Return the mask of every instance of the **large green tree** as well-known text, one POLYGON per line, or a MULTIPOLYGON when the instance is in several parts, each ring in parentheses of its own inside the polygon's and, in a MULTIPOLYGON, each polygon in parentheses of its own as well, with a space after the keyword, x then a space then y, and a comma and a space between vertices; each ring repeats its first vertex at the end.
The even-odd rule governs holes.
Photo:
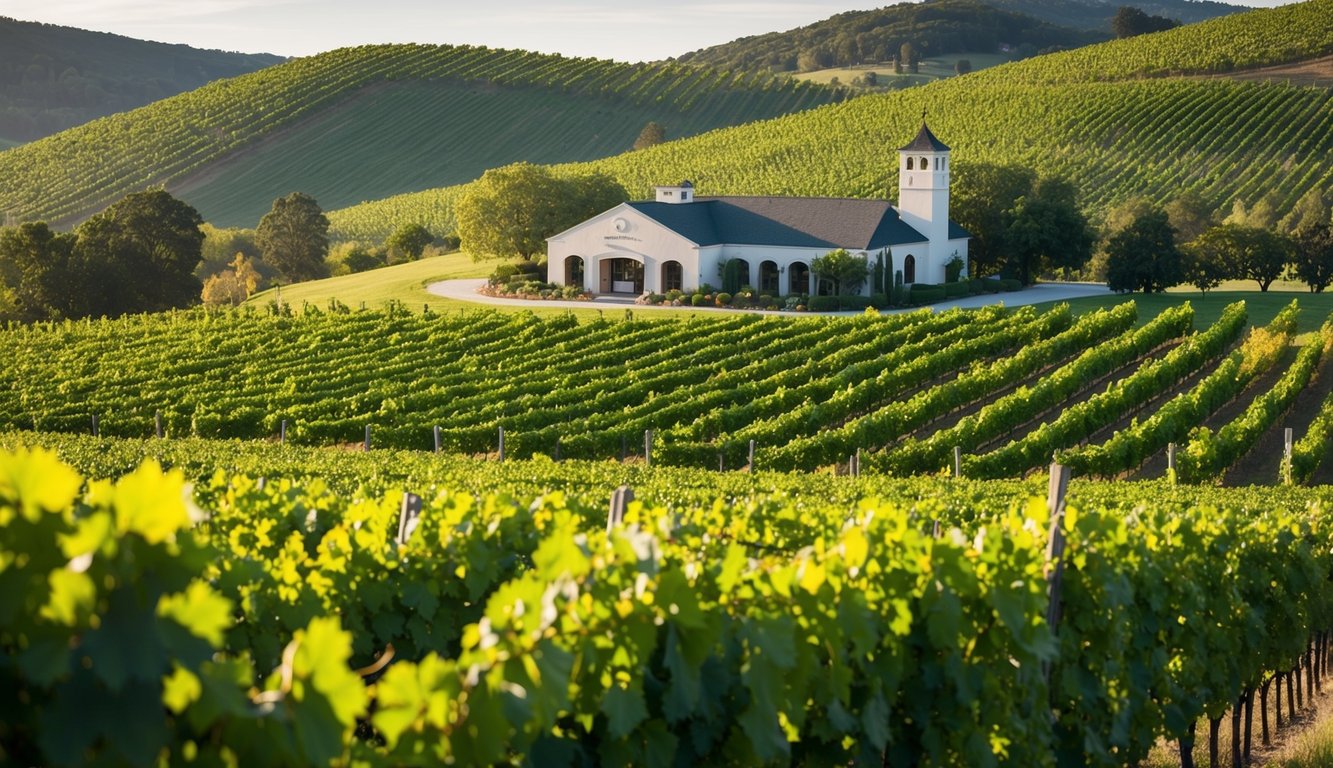
POLYGON ((1095 238, 1086 218, 1076 203, 1076 190, 1069 182, 1055 177, 1040 180, 1029 195, 1020 198, 1014 205, 1012 220, 1005 237, 1006 271, 1026 285, 1031 283, 1038 273, 1056 269, 1081 269, 1090 259, 1095 238))
POLYGON ((1185 271, 1181 253, 1175 243, 1175 234, 1166 212, 1160 208, 1151 208, 1135 217, 1133 221, 1110 237, 1106 245, 1107 259, 1107 286, 1116 291, 1128 291, 1141 290, 1146 293, 1156 293, 1178 284, 1185 279, 1185 271))
POLYGON ((256 232, 255 240, 265 262, 277 270, 280 275, 290 283, 319 278, 324 275, 324 260, 328 250, 328 234, 329 222, 315 199, 307 194, 295 192, 274 201, 271 211, 262 218, 256 232))
POLYGON ((1294 270, 1299 279, 1307 284, 1312 292, 1317 293, 1322 292, 1333 280, 1333 229, 1327 222, 1302 229, 1296 234, 1293 261, 1294 270))
POLYGON ((1229 277, 1236 279, 1254 279, 1262 292, 1266 292, 1273 281, 1281 276, 1287 264, 1291 262, 1294 248, 1291 239, 1267 229, 1231 223, 1211 228, 1196 240, 1192 246, 1212 260, 1225 265, 1229 277))
POLYGON ((1030 194, 1036 183, 1036 174, 1030 169, 1021 166, 980 163, 960 166, 954 178, 950 203, 950 216, 972 235, 967 251, 971 265, 969 276, 980 277, 998 273, 1004 262, 1006 238, 1013 221, 1013 208, 1018 199, 1030 194))
POLYGON ((418 223, 408 223, 399 228, 385 243, 390 255, 398 260, 407 260, 412 261, 420 259, 426 247, 434 241, 433 235, 422 225, 418 223))
POLYGON ((44 222, 31 222, 12 228, 0 229, 0 279, 5 297, 2 318, 30 321, 83 315, 84 296, 89 288, 73 267, 74 235, 55 233, 44 222))
POLYGON ((133 312, 153 312, 188 305, 198 300, 202 285, 194 273, 202 258, 203 219, 195 209, 161 189, 127 195, 77 228, 76 259, 90 285, 96 287, 87 298, 89 314, 114 315, 133 312))
POLYGON ((544 251, 547 238, 628 199, 627 193, 614 179, 603 173, 563 178, 555 175, 547 168, 524 162, 490 170, 463 192, 454 208, 461 244, 475 259, 520 257, 529 260, 544 251))

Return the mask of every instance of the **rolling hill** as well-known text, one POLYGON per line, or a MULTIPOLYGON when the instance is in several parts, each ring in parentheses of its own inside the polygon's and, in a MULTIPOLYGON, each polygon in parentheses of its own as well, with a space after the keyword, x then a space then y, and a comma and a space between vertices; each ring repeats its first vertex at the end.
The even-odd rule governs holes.
POLYGON ((249 54, 197 49, 186 46, 145 41, 117 35, 0 17, 0 149, 40 138, 112 113, 132 109, 199 87, 211 81, 246 74, 284 61, 283 57, 267 54, 249 54))
POLYGON ((889 61, 897 56, 902 45, 909 42, 927 57, 953 53, 996 53, 1005 48, 1023 48, 1031 53, 1050 48, 1073 48, 1109 39, 1109 32, 1093 32, 1056 26, 1031 16, 999 9, 978 0, 930 0, 920 3, 904 3, 875 10, 846 12, 801 28, 746 38, 681 55, 676 61, 748 70, 800 71, 889 61))
MULTIPOLYGON (((1333 188, 1333 96, 1328 89, 1168 74, 1221 72, 1319 57, 1333 52, 1333 0, 1314 1, 1232 16, 1164 32, 1031 59, 897 93, 869 95, 817 110, 722 131, 604 160, 594 165, 617 176, 634 195, 644 196, 663 179, 692 178, 701 194, 790 194, 867 197, 883 196, 897 184, 890 152, 914 134, 924 108, 936 133, 953 147, 958 176, 976 162, 1019 163, 1073 180, 1094 212, 1137 194, 1165 198, 1193 189, 1219 208, 1240 197, 1249 205, 1266 196, 1279 212, 1288 211, 1309 188, 1333 188)), ((339 237, 378 240, 404 221, 421 221, 439 232, 452 230, 451 203, 459 187, 397 197, 331 213, 330 218, 339 237)))
POLYGON ((328 209, 408 191, 469 181, 485 169, 520 160, 551 162, 588 160, 628 150, 648 120, 663 124, 669 137, 681 137, 838 101, 842 92, 819 86, 684 65, 639 65, 465 46, 385 45, 343 49, 292 61, 248 75, 217 82, 131 112, 114 115, 0 154, 0 213, 19 220, 42 219, 69 226, 130 192, 161 185, 195 205, 208 220, 220 225, 254 226, 276 197, 298 189, 313 195, 328 209))

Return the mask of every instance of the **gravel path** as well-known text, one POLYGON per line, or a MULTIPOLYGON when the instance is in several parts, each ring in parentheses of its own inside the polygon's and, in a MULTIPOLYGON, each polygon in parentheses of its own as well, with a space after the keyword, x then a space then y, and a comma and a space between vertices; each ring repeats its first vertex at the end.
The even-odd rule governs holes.
MULTIPOLYGON (((476 292, 485 283, 485 279, 459 279, 432 283, 425 288, 431 294, 445 298, 492 306, 565 308, 580 309, 631 308, 635 310, 666 311, 685 309, 696 311, 730 312, 743 311, 763 312, 766 310, 740 310, 711 307, 681 307, 638 305, 630 297, 608 296, 587 301, 509 299, 486 296, 476 292)), ((941 311, 957 307, 966 308, 977 308, 1001 302, 1010 307, 1048 302, 1063 301, 1076 298, 1104 296, 1112 294, 1104 285, 1083 283, 1042 283, 1017 292, 973 296, 936 303, 929 306, 941 311)), ((858 310, 832 313, 819 313, 826 315, 858 315, 858 310)), ((882 311, 887 313, 915 311, 908 309, 882 311)))

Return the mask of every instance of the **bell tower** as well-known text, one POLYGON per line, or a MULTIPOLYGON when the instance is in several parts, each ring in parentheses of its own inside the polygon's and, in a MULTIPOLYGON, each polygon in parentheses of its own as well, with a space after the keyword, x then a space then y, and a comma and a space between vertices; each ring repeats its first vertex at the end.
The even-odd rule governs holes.
POLYGON ((924 112, 923 123, 917 135, 911 142, 899 149, 899 190, 898 209, 901 219, 921 233, 932 244, 943 244, 949 237, 949 210, 950 148, 938 140, 926 125, 924 112))

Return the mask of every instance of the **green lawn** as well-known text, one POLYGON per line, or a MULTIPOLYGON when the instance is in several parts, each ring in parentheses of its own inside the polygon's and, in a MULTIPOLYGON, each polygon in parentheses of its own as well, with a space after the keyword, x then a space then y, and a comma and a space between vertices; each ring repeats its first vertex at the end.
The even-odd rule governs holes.
POLYGON ((261 305, 273 301, 280 289, 282 301, 294 307, 299 307, 306 303, 325 308, 331 299, 337 299, 356 310, 363 301, 367 308, 380 308, 389 300, 399 300, 413 310, 420 310, 423 305, 430 305, 433 311, 474 305, 434 296, 425 291, 425 285, 439 280, 484 277, 494 270, 494 262, 475 262, 465 253, 457 252, 360 273, 306 282, 263 291, 252 296, 247 303, 261 305))
POLYGON ((1202 329, 1216 321, 1225 307, 1232 302, 1243 299, 1246 303, 1250 324, 1256 326, 1267 324, 1284 307, 1294 299, 1298 299, 1300 308, 1299 333, 1313 332, 1318 329, 1333 310, 1333 293, 1313 294, 1306 291, 1280 291, 1272 288, 1266 294, 1255 290, 1211 290, 1205 298, 1195 289, 1181 291, 1175 290, 1162 294, 1147 295, 1138 293, 1072 300, 1068 302, 1077 314, 1111 306, 1130 300, 1137 302, 1139 309, 1139 324, 1143 324, 1167 308, 1189 301, 1195 309, 1195 327, 1202 329))

